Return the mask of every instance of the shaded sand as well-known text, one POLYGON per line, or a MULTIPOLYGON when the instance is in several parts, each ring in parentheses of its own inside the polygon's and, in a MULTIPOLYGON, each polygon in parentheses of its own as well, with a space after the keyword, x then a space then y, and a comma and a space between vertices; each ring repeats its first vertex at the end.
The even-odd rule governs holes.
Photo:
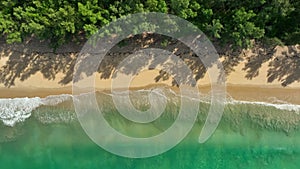
MULTIPOLYGON (((286 87, 281 86, 282 82, 274 80, 271 84, 268 81, 268 70, 270 69, 269 65, 272 59, 262 63, 259 67, 259 71, 255 77, 250 80, 246 78, 247 70, 243 70, 247 62, 247 58, 258 56, 258 55, 251 52, 248 52, 242 61, 234 67, 234 71, 229 74, 226 81, 228 95, 237 100, 260 101, 276 103, 283 102, 298 104, 300 104, 300 82, 296 81, 286 87)), ((23 82, 16 78, 15 85, 10 88, 6 88, 3 84, 0 84, 0 98, 30 97, 45 97, 49 95, 68 94, 72 94, 72 86, 70 83, 67 85, 62 85, 58 82, 65 76, 61 73, 56 74, 54 80, 46 80, 41 73, 36 72, 23 82)), ((171 86, 172 79, 155 83, 155 78, 159 74, 159 70, 148 70, 138 73, 140 74, 134 77, 129 85, 131 89, 140 89, 153 87, 153 85, 164 85, 171 86)), ((111 86, 111 79, 103 80, 105 79, 100 79, 100 74, 97 74, 95 80, 95 86, 97 90, 110 90, 111 86)), ((197 82, 201 92, 209 92, 210 88, 210 79, 207 72, 204 77, 197 82)), ((281 57, 280 53, 286 50, 288 50, 287 47, 276 47, 278 48, 277 52, 271 58, 276 59, 277 55, 281 57)), ((0 61, 0 67, 6 64, 8 57, 4 57, 5 54, 1 54, 0 61)), ((126 88, 127 84, 118 84, 116 88, 126 88)), ((173 90, 178 90, 174 86, 173 90)), ((259 58, 264 59, 264 56, 259 58)), ((258 65, 253 65, 254 67, 258 65)))
POLYGON ((257 51, 248 50, 243 52, 246 54, 242 57, 242 61, 234 67, 234 71, 231 72, 227 78, 227 83, 237 85, 257 85, 265 87, 273 87, 280 88, 284 89, 281 84, 288 78, 293 79, 293 83, 290 84, 286 87, 291 88, 300 88, 300 84, 299 79, 297 82, 297 78, 300 74, 299 69, 298 70, 299 65, 297 55, 300 53, 300 45, 296 45, 294 46, 279 46, 275 47, 276 51, 269 51, 266 49, 254 49, 257 51), (274 75, 280 77, 282 81, 278 81, 278 79, 273 79, 269 76, 274 75), (251 76, 250 77, 249 72, 251 72, 251 76), (294 62, 298 63, 290 64, 294 62), (282 67, 277 67, 279 65, 282 67))

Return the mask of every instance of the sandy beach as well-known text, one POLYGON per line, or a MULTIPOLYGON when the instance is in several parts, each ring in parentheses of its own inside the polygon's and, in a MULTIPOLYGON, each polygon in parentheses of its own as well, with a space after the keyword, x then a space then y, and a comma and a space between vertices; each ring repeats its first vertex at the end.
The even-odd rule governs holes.
MULTIPOLYGON (((42 44, 38 43, 47 54, 38 55, 34 52, 36 43, 26 45, 12 46, 4 44, 1 47, 0 64, 0 68, 7 71, 8 74, 14 74, 10 78, 15 78, 11 87, 5 87, 3 83, 0 83, 0 98, 33 97, 45 97, 49 95, 72 94, 72 76, 65 67, 69 66, 70 62, 75 60, 68 60, 75 56, 69 52, 73 51, 79 52, 70 47, 64 47, 67 49, 59 51, 68 55, 60 54, 54 54, 42 44), (17 74, 19 70, 9 70, 5 69, 9 66, 13 68, 20 67, 26 63, 29 68, 21 70, 23 74, 17 74), (36 69, 34 66, 35 63, 30 60, 42 60, 36 69), (53 65, 57 64, 57 70, 53 69, 53 65), (28 60, 21 60, 25 57, 28 57, 28 60), (29 52, 27 49, 33 49, 29 52), (45 65, 45 68, 39 65, 45 65), (68 76, 66 79, 66 73, 68 76)), ((240 61, 230 68, 234 69, 226 76, 226 83, 228 96, 238 100, 260 101, 269 102, 284 102, 296 104, 300 104, 300 83, 296 79, 285 87, 281 86, 283 82, 277 79, 273 79, 270 83, 270 72, 276 75, 280 75, 283 80, 287 75, 281 75, 281 70, 271 72, 277 59, 288 68, 293 67, 287 61, 293 62, 288 57, 293 54, 287 46, 282 47, 278 46, 272 56, 266 56, 261 53, 269 53, 265 50, 259 51, 254 50, 243 52, 245 56, 239 57, 240 61), (270 57, 265 61, 265 57, 270 57), (287 58, 290 60, 282 60, 287 58)), ((136 89, 149 88, 158 85, 164 85, 171 86, 173 80, 170 79, 156 83, 154 79, 160 74, 158 69, 143 71, 133 78, 130 84, 130 89, 136 89)), ((110 90, 112 83, 111 78, 100 78, 101 74, 97 73, 95 77, 95 86, 96 90, 110 90)), ((197 81, 200 92, 210 92, 210 79, 207 72, 204 76, 197 81)), ((117 87, 124 88, 127 84, 118 84, 117 87)), ((300 46, 296 45, 293 49, 300 51, 300 46)), ((110 60, 113 62, 119 58, 115 56, 110 60)), ((295 71, 293 75, 299 76, 295 71)), ((224 57, 230 60, 230 57, 224 57)))

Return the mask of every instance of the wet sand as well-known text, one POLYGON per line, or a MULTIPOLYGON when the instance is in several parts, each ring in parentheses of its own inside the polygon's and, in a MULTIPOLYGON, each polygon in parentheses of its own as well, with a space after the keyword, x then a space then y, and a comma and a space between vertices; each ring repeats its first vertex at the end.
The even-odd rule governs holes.
MULTIPOLYGON (((265 86, 260 86, 232 85, 228 84, 226 88, 227 96, 232 98, 236 100, 255 101, 267 102, 272 103, 279 103, 277 104, 283 103, 300 104, 300 88, 285 88, 265 86)), ((45 97, 51 95, 72 94, 72 86, 56 88, 25 88, 27 87, 19 88, 0 88, 0 98, 9 98, 32 97, 45 97)), ((164 84, 154 84, 150 85, 130 88, 130 90, 148 89, 160 86, 169 87, 164 84)), ((203 86, 198 88, 201 93, 207 93, 211 90, 209 86, 203 86)), ((176 87, 172 87, 171 86, 172 90, 179 92, 179 89, 176 87)), ((104 91, 111 92, 107 89, 99 89, 96 91, 104 91)))

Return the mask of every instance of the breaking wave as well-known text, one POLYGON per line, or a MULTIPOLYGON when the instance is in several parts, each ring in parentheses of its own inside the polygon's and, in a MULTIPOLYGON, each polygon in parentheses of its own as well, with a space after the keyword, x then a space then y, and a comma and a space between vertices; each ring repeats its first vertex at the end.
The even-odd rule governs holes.
MULTIPOLYGON (((2 121, 4 125, 9 126, 13 126, 19 122, 23 122, 33 114, 31 113, 38 108, 40 109, 44 109, 46 110, 36 112, 35 117, 39 120, 44 123, 50 123, 55 122, 60 120, 64 122, 71 121, 77 118, 74 109, 66 111, 55 111, 61 108, 54 109, 58 106, 56 105, 63 103, 67 101, 72 101, 72 95, 63 94, 61 95, 54 95, 43 98, 36 97, 32 98, 18 98, 0 99, 0 121, 2 121)), ((156 89, 130 91, 131 100, 135 106, 140 107, 149 107, 149 99, 152 97, 148 97, 149 92, 151 92, 167 99, 169 103, 171 102, 173 106, 178 106, 180 101, 180 95, 168 88, 163 88, 158 90, 156 89)), ((300 111, 300 105, 291 104, 286 102, 279 102, 273 103, 265 102, 261 102, 243 101, 235 100, 231 98, 227 98, 227 102, 226 105, 254 105, 268 107, 273 107, 279 110, 293 112, 299 115, 300 111)), ((112 94, 110 93, 101 92, 97 94, 97 101, 99 97, 101 102, 106 102, 106 98, 111 98, 112 94)), ((200 103, 210 103, 210 95, 200 95, 200 103)), ((124 93, 113 93, 123 97, 124 93)), ((106 105, 112 106, 114 105, 110 103, 106 105)))
POLYGON ((71 95, 62 94, 64 95, 50 96, 49 96, 45 98, 33 97, 35 98, 16 98, 10 99, 12 98, 6 99, 0 99, 0 119, 4 124, 5 125, 9 126, 13 126, 18 122, 22 122, 26 119, 30 117, 33 110, 42 105, 45 105, 54 106, 67 100, 69 100, 72 98, 71 95))

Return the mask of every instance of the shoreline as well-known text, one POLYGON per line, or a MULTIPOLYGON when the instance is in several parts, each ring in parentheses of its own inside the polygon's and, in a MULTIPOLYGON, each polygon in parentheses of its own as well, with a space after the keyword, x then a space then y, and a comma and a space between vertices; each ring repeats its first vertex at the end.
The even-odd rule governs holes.
MULTIPOLYGON (((227 97, 232 98, 235 100, 247 101, 256 102, 279 103, 296 104, 300 105, 300 88, 292 87, 288 88, 267 86, 249 85, 237 85, 227 84, 226 89, 227 97)), ((68 87, 54 88, 32 88, 28 87, 16 88, 0 88, 0 99, 11 98, 23 98, 27 97, 30 98, 37 97, 44 98, 51 95, 55 95, 68 94, 72 95, 72 86, 66 86, 68 87)), ((159 87, 165 87, 170 88, 174 91, 179 92, 179 88, 162 84, 151 84, 151 85, 135 87, 130 87, 129 90, 136 90, 149 89, 159 87)), ((210 90, 210 85, 206 85, 204 86, 199 86, 198 89, 200 93, 207 94, 210 90)), ((110 93, 110 89, 99 89, 99 88, 95 91, 106 92, 110 93)))

